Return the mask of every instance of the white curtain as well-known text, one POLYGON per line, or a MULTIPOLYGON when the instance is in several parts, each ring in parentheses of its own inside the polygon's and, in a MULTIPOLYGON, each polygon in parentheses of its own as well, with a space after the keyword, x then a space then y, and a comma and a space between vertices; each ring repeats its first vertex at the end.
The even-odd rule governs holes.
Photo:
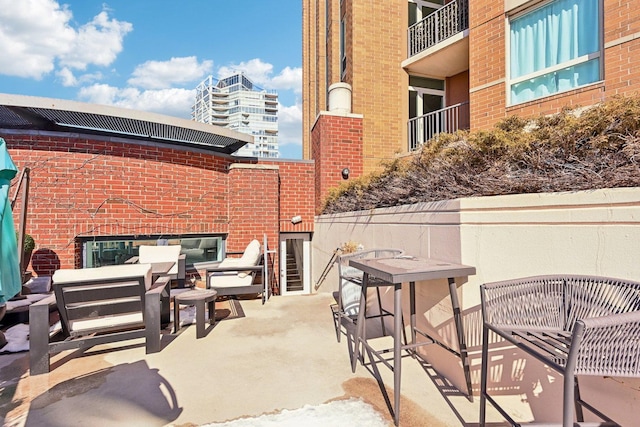
MULTIPOLYGON (((510 78, 514 79, 532 73, 599 51, 599 0, 557 0, 549 4, 523 16, 513 19, 510 23, 510 78)), ((599 80, 599 57, 595 59, 526 80, 511 86, 511 104, 530 100, 590 83, 599 80)))

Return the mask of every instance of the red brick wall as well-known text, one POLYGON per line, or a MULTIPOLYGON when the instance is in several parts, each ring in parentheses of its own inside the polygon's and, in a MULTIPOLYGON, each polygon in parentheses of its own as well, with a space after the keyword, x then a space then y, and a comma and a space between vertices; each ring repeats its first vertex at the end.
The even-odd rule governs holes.
POLYGON ((228 201, 229 217, 229 237, 227 241, 227 251, 243 251, 249 240, 256 239, 262 242, 265 233, 270 242, 277 240, 278 231, 277 227, 278 221, 278 170, 274 168, 264 168, 259 165, 253 165, 233 164, 229 172, 229 197, 228 201))
POLYGON ((606 92, 607 97, 614 95, 637 93, 640 89, 640 69, 637 65, 637 58, 640 53, 640 11, 636 2, 606 0, 605 4, 604 41, 606 49, 604 62, 605 66, 606 92))
POLYGON ((469 2, 469 74, 471 121, 471 129, 491 127, 495 122, 505 116, 506 99, 504 89, 504 82, 500 82, 505 76, 505 40, 504 3, 487 0, 475 0, 469 2), (484 87, 483 89, 478 90, 478 87, 484 87))
POLYGON ((280 210, 279 223, 280 232, 312 232, 314 228, 314 217, 315 213, 314 198, 315 178, 314 163, 310 161, 297 162, 295 161, 289 161, 285 162, 278 162, 280 185, 281 190, 280 199, 280 210), (300 223, 294 224, 290 220, 295 216, 301 216, 302 220, 300 223))
POLYGON ((315 194, 316 210, 319 210, 330 188, 339 186, 343 182, 341 171, 345 168, 349 168, 350 172, 349 179, 360 177, 363 172, 363 146, 362 118, 323 114, 318 119, 312 131, 312 157, 315 161, 315 194))
MULTIPOLYGON (((300 177, 313 176, 313 162, 302 162, 292 165, 271 161, 264 167, 254 160, 249 168, 232 166, 242 161, 207 153, 129 143, 97 140, 51 133, 55 136, 0 134, 6 140, 10 154, 19 168, 31 167, 31 180, 26 230, 37 242, 31 268, 38 274, 49 274, 57 268, 79 267, 81 263, 81 248, 75 238, 114 235, 174 235, 204 233, 228 233, 228 251, 243 250, 250 239, 255 238, 261 241, 266 232, 271 249, 278 249, 279 224, 290 217, 280 218, 280 201, 297 204, 305 216, 304 231, 313 231, 313 181, 308 179, 281 178, 281 171, 294 171, 300 177)), ((292 210, 288 205, 284 210, 289 216, 292 210)))
POLYGON ((542 98, 513 106, 506 106, 505 20, 504 3, 488 0, 470 1, 470 31, 469 36, 470 50, 470 85, 471 125, 472 129, 488 128, 504 117, 515 114, 523 117, 557 113, 564 106, 576 107, 592 105, 615 95, 632 95, 637 93, 640 88, 640 67, 635 67, 635 59, 640 49, 640 11, 629 2, 618 0, 604 1, 604 54, 602 59, 604 64, 604 80, 585 87, 542 98))

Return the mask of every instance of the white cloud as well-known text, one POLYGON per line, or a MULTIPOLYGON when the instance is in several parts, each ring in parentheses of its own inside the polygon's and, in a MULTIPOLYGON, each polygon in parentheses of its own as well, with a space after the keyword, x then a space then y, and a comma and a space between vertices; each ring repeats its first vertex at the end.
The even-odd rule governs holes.
POLYGON ((56 76, 61 80, 63 86, 68 87, 72 86, 76 86, 78 83, 78 81, 71 70, 69 68, 65 67, 60 70, 56 72, 56 76))
POLYGON ((279 105, 278 120, 278 139, 279 145, 293 145, 302 146, 302 106, 297 101, 296 104, 291 106, 287 106, 279 105))
POLYGON ((172 58, 168 61, 148 61, 136 67, 133 73, 133 77, 128 80, 128 84, 145 89, 164 89, 169 88, 175 85, 182 85, 199 80, 210 74, 213 66, 213 61, 209 60, 205 60, 199 63, 197 57, 191 55, 190 57, 172 58))
POLYGON ((78 86, 84 84, 89 84, 97 81, 102 80, 103 76, 101 72, 83 74, 78 77, 74 75, 73 71, 66 67, 64 67, 55 73, 58 79, 64 87, 69 87, 78 86))
POLYGON ((67 53, 75 37, 75 31, 67 24, 73 15, 66 6, 60 6, 55 0, 34 0, 26 1, 0 0, 0 73, 14 76, 34 78, 39 79, 54 69, 54 63, 56 58, 67 53))
POLYGON ((270 75, 273 71, 273 65, 268 63, 262 62, 258 57, 245 62, 241 62, 238 64, 232 64, 220 67, 218 71, 218 78, 224 78, 238 71, 242 71, 256 84, 260 86, 265 86, 270 80, 270 75))
MULTIPOLYGON (((61 5, 55 0, 0 0, 0 74, 39 79, 53 71, 59 62, 63 67, 84 70, 89 65, 107 66, 113 62, 122 48, 122 42, 125 35, 132 30, 132 24, 108 18, 108 11, 101 12, 90 22, 76 29, 71 26, 73 16, 67 5, 61 5)), ((60 70, 63 80, 70 84, 69 71, 60 70)))
POLYGON ((103 84, 94 84, 94 85, 82 88, 79 93, 79 99, 85 102, 98 104, 109 105, 143 111, 153 112, 181 118, 190 119, 190 113, 195 95, 195 90, 189 89, 174 88, 155 90, 140 90, 136 88, 118 88, 103 84))
POLYGON ((111 64, 122 50, 124 36, 133 29, 132 24, 114 19, 109 19, 107 11, 103 11, 95 16, 91 22, 81 26, 77 32, 69 52, 61 56, 60 61, 62 65, 82 70, 85 70, 88 65, 92 64, 100 66, 107 66, 111 64))
POLYGON ((262 61, 261 59, 257 58, 247 61, 220 67, 218 70, 218 78, 224 78, 238 71, 244 71, 247 76, 256 84, 266 89, 293 90, 297 93, 301 93, 302 79, 302 70, 300 67, 294 68, 287 66, 276 76, 272 76, 273 72, 273 65, 262 61))
POLYGON ((292 90, 296 93, 302 93, 302 68, 298 67, 297 68, 293 68, 286 66, 278 75, 271 79, 269 88, 285 90, 292 90))

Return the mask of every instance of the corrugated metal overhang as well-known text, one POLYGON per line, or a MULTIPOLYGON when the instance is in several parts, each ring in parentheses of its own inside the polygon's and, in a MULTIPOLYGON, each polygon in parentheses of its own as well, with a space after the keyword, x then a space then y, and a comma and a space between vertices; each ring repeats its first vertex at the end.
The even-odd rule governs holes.
POLYGON ((184 119, 122 108, 54 99, 16 95, 0 94, 0 129, 20 129, 71 132, 113 136, 159 142, 193 146, 226 154, 232 154, 247 143, 253 142, 252 136, 228 129, 184 119))

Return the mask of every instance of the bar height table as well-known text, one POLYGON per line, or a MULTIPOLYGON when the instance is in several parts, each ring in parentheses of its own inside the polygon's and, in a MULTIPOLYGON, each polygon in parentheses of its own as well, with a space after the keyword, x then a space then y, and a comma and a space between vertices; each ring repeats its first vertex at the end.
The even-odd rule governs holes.
POLYGON ((401 350, 407 350, 416 355, 415 348, 422 345, 437 343, 461 358, 470 400, 472 395, 470 372, 466 343, 459 301, 456 290, 455 277, 462 277, 476 274, 475 267, 433 259, 427 259, 404 255, 396 258, 353 259, 349 261, 349 265, 364 272, 359 307, 356 331, 354 356, 352 360, 352 369, 354 373, 359 356, 360 344, 367 347, 371 354, 375 355, 379 360, 384 361, 381 351, 376 351, 367 343, 365 322, 366 318, 366 299, 368 286, 394 286, 394 322, 393 345, 394 404, 393 413, 395 425, 399 423, 401 371, 401 350), (459 347, 459 351, 455 351, 435 338, 416 329, 415 283, 424 281, 448 278, 450 298, 452 303, 454 320, 459 347), (402 317, 402 284, 409 282, 410 298, 410 308, 411 342, 406 345, 402 345, 402 332, 404 328, 402 317), (432 341, 416 343, 416 332, 432 341))

